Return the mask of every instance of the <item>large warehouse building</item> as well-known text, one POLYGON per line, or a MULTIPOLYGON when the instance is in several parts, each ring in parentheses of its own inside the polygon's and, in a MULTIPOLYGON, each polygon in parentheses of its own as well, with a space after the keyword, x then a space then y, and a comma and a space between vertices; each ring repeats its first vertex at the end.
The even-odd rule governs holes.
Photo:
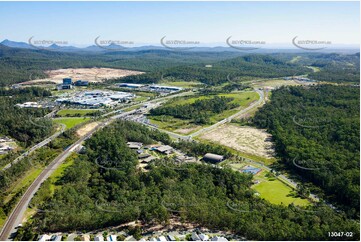
POLYGON ((224 160, 224 156, 218 155, 216 154, 208 153, 204 155, 203 159, 205 162, 216 163, 220 162, 224 160))

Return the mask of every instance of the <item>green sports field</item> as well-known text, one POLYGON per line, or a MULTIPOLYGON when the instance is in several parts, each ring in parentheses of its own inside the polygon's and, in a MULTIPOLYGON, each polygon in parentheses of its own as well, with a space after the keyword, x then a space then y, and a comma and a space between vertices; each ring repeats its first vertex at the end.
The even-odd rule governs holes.
POLYGON ((260 183, 253 186, 252 188, 256 190, 260 195, 260 197, 265 199, 272 203, 277 204, 282 204, 288 206, 286 205, 292 204, 302 206, 306 206, 312 204, 306 199, 301 199, 303 198, 293 196, 292 191, 294 190, 279 180, 277 179, 271 180, 265 177, 261 178, 256 176, 255 179, 260 178, 260 183))
POLYGON ((56 123, 61 123, 66 125, 66 129, 69 129, 79 124, 87 121, 91 119, 90 118, 84 117, 75 117, 71 118, 57 118, 52 120, 56 123))
POLYGON ((63 117, 70 116, 72 117, 77 116, 87 116, 100 110, 94 109, 65 109, 57 112, 57 116, 63 117))

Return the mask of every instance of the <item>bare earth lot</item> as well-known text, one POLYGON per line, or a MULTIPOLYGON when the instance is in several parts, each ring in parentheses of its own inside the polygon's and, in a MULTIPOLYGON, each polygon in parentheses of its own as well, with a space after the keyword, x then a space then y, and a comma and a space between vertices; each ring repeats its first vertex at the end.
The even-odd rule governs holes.
POLYGON ((272 158, 274 153, 274 149, 272 148, 271 135, 265 131, 251 127, 241 127, 236 125, 230 124, 225 124, 201 136, 200 138, 214 142, 226 146, 230 147, 238 151, 266 158, 272 158))
POLYGON ((98 122, 93 122, 88 124, 87 124, 80 128, 76 131, 76 134, 81 137, 85 135, 88 132, 94 128, 100 123, 98 122))
POLYGON ((45 82, 52 82, 58 84, 62 83, 62 79, 69 77, 75 80, 85 80, 91 82, 101 82, 106 79, 108 79, 133 75, 138 75, 144 73, 142 72, 122 69, 104 68, 98 68, 95 67, 91 68, 77 68, 61 69, 48 71, 44 72, 49 75, 49 78, 33 80, 21 83, 24 84, 33 84, 45 82))

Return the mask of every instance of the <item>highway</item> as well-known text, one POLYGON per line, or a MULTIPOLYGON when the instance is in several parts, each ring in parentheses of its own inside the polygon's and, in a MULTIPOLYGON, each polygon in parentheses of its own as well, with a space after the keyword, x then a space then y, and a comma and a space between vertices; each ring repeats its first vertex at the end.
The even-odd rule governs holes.
POLYGON ((186 141, 193 141, 192 137, 194 137, 206 132, 210 131, 216 128, 221 125, 231 121, 233 119, 241 115, 246 113, 256 107, 260 105, 264 102, 264 92, 258 89, 254 90, 259 94, 260 97, 257 101, 246 108, 241 110, 238 112, 208 127, 203 128, 189 135, 182 135, 169 131, 165 130, 149 124, 147 123, 142 123, 153 129, 157 129, 162 132, 166 133, 173 138, 186 141))
POLYGON ((24 216, 26 210, 33 196, 37 191, 40 187, 40 186, 52 173, 82 142, 91 137, 91 135, 100 129, 110 124, 114 121, 124 116, 129 115, 137 111, 128 111, 111 117, 105 121, 101 123, 91 130, 84 136, 71 145, 64 151, 53 160, 41 173, 29 187, 24 194, 12 212, 7 219, 1 231, 0 236, 0 241, 8 240, 9 236, 16 231, 16 226, 21 223, 24 216))
POLYGON ((47 138, 39 143, 35 145, 8 164, 1 169, 3 171, 10 168, 13 165, 17 163, 24 158, 29 155, 37 149, 42 147, 46 145, 57 137, 64 132, 66 127, 64 124, 60 124, 61 128, 61 130, 55 133, 51 136, 47 138))
MULTIPOLYGON (((84 141, 92 136, 95 132, 117 120, 138 112, 140 110, 132 110, 132 111, 121 113, 110 117, 91 130, 84 136, 71 145, 53 160, 41 173, 29 187, 23 195, 7 219, 0 233, 0 241, 8 240, 10 235, 16 231, 16 226, 20 224, 25 214, 25 212, 33 196, 40 187, 40 186, 65 159, 84 141)), ((260 99, 255 103, 231 116, 209 127, 200 130, 188 136, 183 136, 169 131, 161 130, 176 138, 190 141, 193 137, 202 133, 213 129, 227 122, 231 122, 231 119, 247 112, 260 104, 264 101, 264 96, 262 91, 257 89, 256 91, 260 94, 260 99)), ((160 104, 160 99, 170 98, 168 97, 158 99, 154 99, 143 103, 145 108, 142 111, 145 112, 154 107, 154 105, 160 104)), ((51 141, 49 136, 49 138, 31 148, 37 149, 51 141)), ((258 164, 269 170, 270 168, 262 164, 258 164)), ((290 183, 291 181, 285 177, 283 178, 290 183)), ((156 128, 153 125, 149 127, 156 128)), ((178 95, 184 95, 184 93, 178 95)))
MULTIPOLYGON (((205 128, 199 130, 187 136, 182 135, 153 126, 146 123, 142 123, 152 128, 166 133, 172 137, 181 140, 188 141, 192 141, 192 137, 194 137, 214 129, 221 125, 231 121, 233 119, 241 115, 246 113, 256 107, 264 103, 265 102, 264 98, 264 94, 262 90, 258 89, 254 89, 259 95, 260 96, 259 100, 251 105, 244 109, 243 109, 235 114, 230 116, 227 118, 222 120, 217 123, 205 128)), ((297 187, 297 183, 295 182, 283 175, 281 175, 277 176, 278 179, 286 184, 290 187, 296 189, 297 187)), ((248 162, 254 165, 270 172, 271 172, 272 169, 262 163, 247 159, 247 163, 248 162)), ((319 200, 317 196, 313 194, 310 194, 310 198, 314 201, 318 201, 319 200)))
MULTIPOLYGON (((0 233, 0 241, 8 240, 10 235, 16 231, 16 226, 21 223, 24 216, 26 210, 33 196, 37 191, 40 187, 40 186, 64 160, 84 141, 89 138, 98 130, 110 124, 116 120, 135 113, 138 111, 136 110, 121 113, 110 117, 106 120, 99 124, 91 130, 88 133, 71 145, 59 155, 46 167, 29 187, 23 195, 18 203, 11 213, 8 217, 0 233)), ((181 94, 171 95, 142 103, 146 106, 145 111, 150 109, 161 100, 172 97, 177 96, 184 95, 187 93, 179 93, 181 94)), ((54 135, 43 141, 32 148, 36 149, 48 143, 54 135)), ((22 155, 27 155, 30 150, 27 152, 22 155)))
POLYGON ((241 115, 246 113, 256 107, 260 105, 264 102, 264 94, 262 90, 256 89, 254 90, 259 94, 260 98, 257 101, 246 108, 241 110, 238 112, 208 127, 203 128, 189 135, 190 137, 194 137, 214 129, 221 125, 231 121, 233 119, 241 115))

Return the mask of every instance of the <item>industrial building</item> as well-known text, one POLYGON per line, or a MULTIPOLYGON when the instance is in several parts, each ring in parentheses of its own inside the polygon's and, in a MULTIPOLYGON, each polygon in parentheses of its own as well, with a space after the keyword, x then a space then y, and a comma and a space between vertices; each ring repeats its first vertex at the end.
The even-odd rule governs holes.
POLYGON ((138 142, 127 142, 127 146, 131 149, 141 149, 143 145, 142 143, 138 142))
POLYGON ((88 86, 89 84, 89 82, 88 81, 78 80, 75 82, 74 81, 74 86, 88 86))
POLYGON ((94 90, 92 91, 87 91, 78 93, 75 95, 69 98, 61 98, 56 100, 56 102, 60 103, 80 105, 89 107, 112 106, 116 105, 120 103, 131 99, 135 97, 135 95, 131 93, 121 92, 104 91, 98 90, 94 90))
POLYGON ((21 108, 41 108, 42 106, 36 102, 26 102, 22 104, 17 104, 15 105, 21 108))
POLYGON ((149 86, 150 90, 162 92, 175 92, 183 90, 183 89, 179 87, 169 86, 153 85, 149 86))
POLYGON ((173 147, 172 147, 168 145, 163 145, 156 147, 153 149, 161 153, 165 154, 169 154, 173 152, 173 147))
POLYGON ((78 80, 73 83, 71 78, 63 78, 63 83, 58 85, 57 84, 57 89, 59 90, 72 89, 74 85, 75 86, 88 86, 90 82, 82 80, 78 80))
POLYGON ((72 82, 72 79, 70 78, 63 78, 63 84, 70 84, 71 86, 72 82))
POLYGON ((139 88, 145 86, 141 84, 127 83, 120 83, 119 82, 118 87, 134 88, 139 88))
POLYGON ((203 159, 205 162, 216 163, 220 162, 224 160, 224 156, 218 155, 216 154, 208 153, 204 155, 203 159))
POLYGON ((57 89, 59 90, 72 89, 73 85, 72 87, 72 79, 70 78, 63 78, 63 83, 58 85, 57 84, 57 89))

